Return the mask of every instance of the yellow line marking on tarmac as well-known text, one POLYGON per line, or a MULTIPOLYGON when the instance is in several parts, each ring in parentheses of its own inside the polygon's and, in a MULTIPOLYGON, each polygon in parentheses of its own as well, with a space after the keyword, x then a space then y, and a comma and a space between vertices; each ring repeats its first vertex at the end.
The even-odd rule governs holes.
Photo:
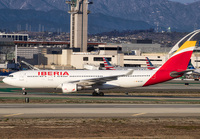
POLYGON ((24 114, 25 113, 17 113, 17 114, 5 115, 2 117, 9 117, 16 116, 24 114))
POLYGON ((132 115, 133 116, 137 116, 147 114, 145 113, 140 113, 132 115))

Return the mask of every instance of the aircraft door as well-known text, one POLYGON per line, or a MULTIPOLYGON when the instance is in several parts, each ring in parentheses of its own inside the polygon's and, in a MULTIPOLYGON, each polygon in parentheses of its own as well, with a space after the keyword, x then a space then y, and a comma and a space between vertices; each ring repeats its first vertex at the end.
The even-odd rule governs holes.
POLYGON ((19 80, 22 81, 24 81, 24 78, 26 74, 25 73, 21 73, 23 74, 20 74, 19 80))

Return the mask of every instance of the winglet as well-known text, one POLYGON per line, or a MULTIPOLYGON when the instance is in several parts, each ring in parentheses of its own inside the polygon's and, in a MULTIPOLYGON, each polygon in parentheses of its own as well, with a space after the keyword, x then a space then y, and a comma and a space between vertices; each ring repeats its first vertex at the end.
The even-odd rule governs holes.
POLYGON ((127 76, 132 75, 134 70, 131 70, 125 74, 127 76))

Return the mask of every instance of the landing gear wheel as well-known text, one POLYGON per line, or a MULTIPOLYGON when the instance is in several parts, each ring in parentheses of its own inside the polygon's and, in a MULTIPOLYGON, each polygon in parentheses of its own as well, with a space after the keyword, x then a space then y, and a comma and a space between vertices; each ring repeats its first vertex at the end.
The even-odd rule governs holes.
POLYGON ((27 95, 27 93, 25 89, 26 88, 22 88, 22 93, 23 95, 27 95))
POLYGON ((22 92, 23 95, 27 95, 27 92, 22 92))
POLYGON ((101 92, 100 91, 99 96, 104 96, 104 94, 105 93, 101 92))
POLYGON ((98 96, 98 92, 97 94, 95 91, 91 94, 94 96, 98 96))
POLYGON ((102 92, 100 92, 99 88, 96 88, 92 94, 94 96, 104 96, 104 93, 102 92))

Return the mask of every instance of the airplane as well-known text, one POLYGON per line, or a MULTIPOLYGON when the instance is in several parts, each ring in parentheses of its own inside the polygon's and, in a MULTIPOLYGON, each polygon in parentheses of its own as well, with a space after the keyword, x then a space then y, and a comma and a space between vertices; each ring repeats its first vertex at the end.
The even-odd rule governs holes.
MULTIPOLYGON (((103 57, 104 65, 104 66, 106 69, 107 70, 116 70, 116 68, 112 66, 112 64, 106 59, 108 58, 103 57)), ((146 57, 146 59, 147 69, 151 70, 155 69, 155 66, 153 65, 148 57, 146 57)), ((138 67, 137 69, 139 69, 138 67)), ((142 69, 144 69, 143 67, 142 69)), ((129 67, 129 69, 130 69, 130 68, 129 67)))
POLYGON ((107 59, 108 58, 103 57, 104 65, 104 66, 106 69, 107 70, 116 70, 110 63, 107 59))
POLYGON ((23 94, 26 95, 27 93, 25 88, 57 88, 62 89, 62 93, 70 93, 85 89, 94 89, 93 96, 102 96, 105 94, 99 90, 103 89, 122 88, 139 87, 143 87, 160 83, 180 77, 191 70, 187 70, 187 67, 194 49, 197 41, 186 41, 163 65, 155 70, 89 70, 33 70, 21 71, 10 74, 9 76, 3 79, 3 82, 10 85, 22 88, 23 94))
POLYGON ((155 69, 155 66, 153 65, 148 57, 146 57, 146 61, 147 67, 150 71, 151 70, 155 69))
POLYGON ((200 70, 195 68, 192 64, 191 61, 191 59, 188 65, 188 68, 186 69, 192 69, 192 71, 185 74, 189 75, 200 75, 200 70))
POLYGON ((195 69, 191 62, 191 58, 188 65, 188 69, 195 69))

